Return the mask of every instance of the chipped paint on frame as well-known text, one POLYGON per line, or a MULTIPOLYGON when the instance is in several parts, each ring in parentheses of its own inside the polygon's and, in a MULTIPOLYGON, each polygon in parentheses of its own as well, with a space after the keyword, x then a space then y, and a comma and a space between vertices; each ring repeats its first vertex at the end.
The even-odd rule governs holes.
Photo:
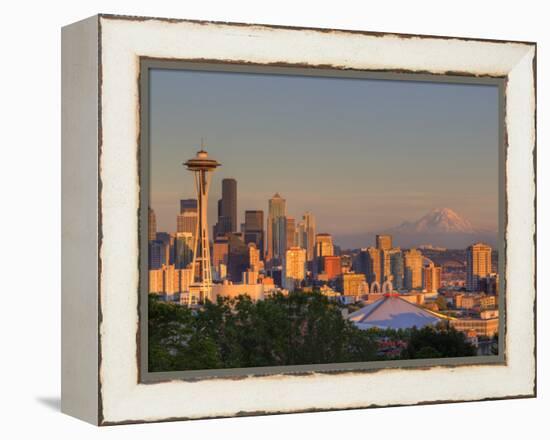
MULTIPOLYGON (((100 354, 99 360, 100 364, 100 424, 111 424, 145 422, 165 420, 183 420, 187 419, 221 417, 252 415, 274 414, 294 412, 333 410, 357 408, 368 408, 384 406, 397 406, 413 404, 439 403, 455 401, 484 400, 517 397, 529 397, 535 395, 536 392, 534 388, 531 393, 528 389, 524 392, 491 396, 467 396, 463 398, 437 399, 431 398, 423 401, 420 397, 417 399, 402 399, 403 404, 399 402, 395 403, 388 402, 378 403, 367 403, 358 406, 351 402, 347 405, 336 402, 332 405, 321 402, 320 407, 309 405, 305 402, 293 407, 287 408, 281 410, 273 409, 257 409, 253 410, 242 408, 238 410, 228 412, 210 409, 215 412, 210 414, 204 413, 194 413, 184 416, 172 416, 168 414, 149 414, 148 416, 135 418, 129 415, 123 416, 123 414, 127 413, 126 408, 121 408, 120 404, 125 403, 131 411, 136 409, 135 405, 141 401, 143 405, 143 389, 141 392, 137 389, 144 386, 150 389, 155 387, 159 390, 161 395, 166 396, 166 384, 172 388, 176 389, 176 383, 142 385, 136 383, 131 387, 137 390, 134 396, 135 402, 128 401, 129 395, 125 395, 121 394, 121 388, 117 389, 112 380, 116 375, 112 377, 112 371, 107 370, 110 366, 117 370, 122 366, 129 366, 128 364, 124 365, 125 360, 120 365, 111 364, 117 357, 111 359, 114 340, 113 341, 112 326, 108 326, 109 320, 113 316, 108 316, 116 307, 116 303, 105 302, 113 297, 107 297, 105 291, 103 290, 104 284, 107 281, 107 289, 113 292, 108 285, 114 279, 105 276, 105 273, 108 268, 106 263, 112 264, 111 254, 113 243, 106 240, 114 231, 107 232, 103 239, 103 229, 111 228, 112 224, 108 221, 103 225, 104 215, 109 219, 109 210, 118 210, 113 199, 107 198, 107 205, 102 201, 100 205, 100 235, 101 243, 99 263, 100 263, 98 275, 100 279, 100 285, 101 291, 99 300, 100 310, 99 322, 100 354), (112 247, 106 250, 103 244, 108 244, 112 247), (106 409, 108 413, 106 417, 105 413, 106 409), (106 349, 104 354, 104 343, 106 349)), ((275 34, 280 31, 287 30, 298 31, 302 33, 315 32, 320 34, 337 35, 349 38, 355 35, 365 36, 385 39, 389 36, 397 38, 400 40, 412 40, 416 43, 426 42, 428 40, 448 40, 456 42, 469 43, 475 42, 500 46, 505 46, 514 48, 510 57, 508 68, 504 70, 501 65, 499 68, 470 72, 466 69, 462 70, 421 69, 403 69, 403 72, 411 73, 436 74, 449 74, 449 72, 456 76, 475 76, 479 78, 486 77, 506 77, 521 60, 514 57, 518 52, 525 56, 529 54, 529 50, 534 46, 530 43, 514 42, 498 42, 494 40, 479 40, 441 37, 431 37, 390 34, 369 33, 356 31, 326 30, 314 29, 305 29, 280 27, 236 24, 219 24, 208 22, 199 22, 164 19, 141 18, 129 17, 104 16, 100 16, 98 25, 102 28, 102 23, 108 22, 111 31, 121 23, 126 21, 135 26, 139 23, 140 32, 143 30, 141 25, 153 22, 162 24, 162 26, 188 24, 193 23, 199 26, 210 26, 219 27, 228 26, 234 28, 241 27, 250 32, 267 29, 275 34)), ((109 122, 110 118, 104 114, 109 111, 100 113, 100 140, 99 138, 100 151, 98 160, 100 164, 100 185, 99 190, 103 197, 106 194, 111 196, 112 189, 121 183, 121 189, 125 190, 128 183, 111 181, 112 176, 107 169, 113 160, 112 139, 110 143, 104 143, 105 127, 103 127, 104 119, 109 122), (114 185, 109 192, 108 185, 114 185), (105 154, 107 150, 111 156, 105 154), (106 147, 110 144, 110 148, 106 147)), ((100 102, 99 101, 100 110, 104 105, 106 111, 117 100, 112 97, 107 96, 107 107, 105 100, 103 84, 105 79, 101 76, 104 71, 106 58, 104 52, 101 48, 106 42, 104 34, 100 31, 100 77, 101 79, 98 91, 100 102)), ((394 72, 401 69, 396 67, 390 68, 381 68, 375 65, 374 69, 366 69, 362 66, 356 68, 350 67, 350 63, 348 59, 346 63, 338 64, 339 63, 320 64, 302 63, 302 67, 315 68, 337 68, 345 71, 354 70, 360 71, 369 70, 381 72, 386 72, 390 70, 394 72)), ((260 63, 256 60, 245 62, 274 66, 287 65, 287 63, 282 61, 265 61, 260 63)), ((364 377, 364 371, 359 372, 353 372, 349 371, 341 374, 347 376, 360 377, 364 377)), ((253 379, 255 384, 257 380, 268 380, 264 377, 260 378, 252 378, 249 376, 239 378, 239 382, 246 382, 253 379)), ((109 41, 107 44, 110 50, 117 45, 124 46, 123 41, 109 41)), ((384 369, 376 371, 385 375, 392 375, 396 373, 390 370, 384 369)), ((532 146, 533 150, 533 165, 536 161, 534 137, 534 130, 533 133, 532 146)), ((246 61, 240 60, 230 59, 219 61, 223 63, 232 63, 246 61)), ((134 380, 138 377, 139 371, 135 365, 129 369, 136 371, 134 380)), ((219 379, 213 379, 204 383, 220 384, 219 379)), ((135 64, 140 56, 144 56, 144 52, 136 53, 135 64)), ((138 177, 130 178, 138 188, 138 177)), ((325 373, 315 373, 312 376, 317 379, 325 373)), ((133 199, 132 191, 124 195, 133 199)), ((133 205, 139 207, 139 200, 134 200, 133 205)), ((140 49, 124 47, 123 50, 138 50, 140 49)), ((139 340, 135 339, 136 332, 133 331, 134 336, 134 343, 138 344, 139 340)), ((415 370, 426 371, 426 367, 420 368, 416 367, 415 370)), ((428 371, 440 370, 440 367, 436 368, 428 368, 428 371)), ((447 369, 456 373, 456 369, 452 367, 448 367, 447 369)), ((529 285, 534 287, 532 279, 528 279, 529 285)), ((156 58, 158 54, 149 54, 145 55, 156 58)), ((533 237, 535 237, 536 230, 533 222, 533 237)), ((133 143, 139 137, 139 129, 138 135, 133 137, 133 143)), ((137 322, 133 321, 136 323, 130 325, 135 329, 137 328, 137 322)), ((113 71, 108 74, 107 78, 112 78, 113 71)), ((533 66, 535 62, 535 56, 533 53, 532 58, 533 66)), ((530 139, 528 139, 523 145, 529 145, 530 139)), ((135 215, 136 210, 132 210, 134 214, 129 213, 130 217, 135 215)), ((536 380, 533 376, 533 386, 536 386, 536 380)), ((129 177, 134 172, 125 172, 129 177)), ((285 379, 285 377, 275 376, 280 380, 285 379)), ((532 75, 536 75, 534 67, 532 69, 532 75)), ((138 162, 134 171, 138 169, 140 163, 138 162)), ((129 383, 126 377, 125 382, 127 387, 129 383)), ((122 348, 127 351, 128 347, 119 347, 122 348)), ((130 242, 137 242, 130 238, 130 242)), ((136 362, 135 355, 132 362, 136 362)), ((142 411, 135 411, 136 415, 142 411)), ((118 294, 122 297, 127 294, 118 294)), ((181 56, 175 56, 174 58, 181 58, 181 56)), ((123 206, 118 209, 125 210, 123 206)), ((535 110, 533 101, 533 113, 535 110)), ((534 182, 536 182, 536 176, 534 176, 534 182)), ((534 338, 534 332, 532 331, 533 340, 534 338)), ((115 253, 120 252, 119 248, 115 253)), ((480 366, 479 369, 486 368, 480 366)), ((515 119, 510 122, 514 123, 515 119)), ((133 126, 135 131, 136 125, 133 126)), ((129 387, 126 392, 130 391, 129 387)), ((131 318, 128 322, 132 322, 131 318)), ((321 382, 317 385, 321 386, 321 382)), ((128 375, 129 371, 125 373, 128 375)))

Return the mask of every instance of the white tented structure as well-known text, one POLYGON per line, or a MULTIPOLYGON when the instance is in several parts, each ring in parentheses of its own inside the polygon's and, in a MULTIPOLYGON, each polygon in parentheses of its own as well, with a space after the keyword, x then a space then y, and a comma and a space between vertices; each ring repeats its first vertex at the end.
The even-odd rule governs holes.
POLYGON ((354 323, 360 329, 366 330, 370 328, 391 329, 403 329, 415 327, 420 328, 425 326, 434 325, 441 321, 444 318, 436 314, 400 298, 399 294, 393 293, 389 294, 385 294, 384 297, 348 315, 348 319, 354 323))

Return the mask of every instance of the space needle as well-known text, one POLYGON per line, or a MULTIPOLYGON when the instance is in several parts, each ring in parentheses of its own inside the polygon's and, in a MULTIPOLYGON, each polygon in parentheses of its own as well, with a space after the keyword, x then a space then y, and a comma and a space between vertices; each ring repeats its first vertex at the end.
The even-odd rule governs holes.
POLYGON ((215 160, 209 157, 201 142, 201 150, 197 152, 196 156, 182 164, 194 173, 198 204, 198 219, 193 244, 193 255, 191 281, 188 298, 188 305, 192 305, 192 297, 198 298, 198 302, 210 299, 212 290, 212 278, 207 218, 208 200, 208 193, 212 174, 221 164, 215 160))

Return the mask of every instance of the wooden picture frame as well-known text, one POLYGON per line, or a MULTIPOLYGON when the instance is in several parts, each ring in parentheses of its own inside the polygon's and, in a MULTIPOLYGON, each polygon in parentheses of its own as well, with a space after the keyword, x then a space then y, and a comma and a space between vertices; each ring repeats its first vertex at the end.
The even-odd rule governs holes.
POLYGON ((535 272, 536 134, 536 45, 532 43, 303 28, 104 15, 98 15, 62 28, 62 218, 63 222, 62 265, 62 412, 99 425, 268 414, 525 397, 536 396, 535 272), (146 225, 143 208, 144 170, 142 112, 144 62, 208 64, 228 68, 302 69, 316 74, 401 75, 403 79, 433 81, 451 77, 458 81, 493 81, 501 85, 503 126, 501 171, 501 230, 503 239, 502 260, 505 338, 500 339, 500 357, 493 362, 415 362, 366 368, 360 365, 338 367, 232 372, 227 374, 150 377, 143 370, 143 300, 139 291, 145 282, 140 237, 146 225))

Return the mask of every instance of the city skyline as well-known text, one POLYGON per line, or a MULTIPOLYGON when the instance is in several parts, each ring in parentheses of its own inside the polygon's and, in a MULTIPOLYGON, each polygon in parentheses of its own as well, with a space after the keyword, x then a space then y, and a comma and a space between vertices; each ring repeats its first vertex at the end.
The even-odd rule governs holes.
MULTIPOLYGON (((497 92, 490 86, 484 86, 386 81, 173 71, 157 71, 151 74, 151 206, 156 212, 158 231, 176 230, 179 200, 193 197, 192 179, 181 169, 182 160, 196 152, 197 139, 206 134, 208 148, 224 165, 214 177, 208 210, 210 219, 217 219, 216 202, 221 196, 221 179, 233 177, 238 183, 237 226, 243 222, 245 210, 262 210, 267 218, 267 200, 278 192, 288 201, 287 215, 299 219, 307 210, 315 213, 318 231, 329 231, 337 238, 347 233, 357 235, 386 229, 417 218, 434 208, 449 206, 464 214, 476 226, 496 229, 498 200, 496 168, 498 143, 497 92), (274 117, 281 102, 274 91, 304 89, 287 106, 285 114, 271 120, 280 135, 276 142, 269 134, 273 130, 266 119, 252 118, 238 106, 225 120, 213 107, 226 108, 226 102, 245 83, 264 98, 269 97, 263 118, 274 117), (319 114, 312 107, 312 102, 346 98, 349 102, 351 91, 360 96, 346 108, 335 107, 340 119, 328 140, 318 140, 327 132, 313 119, 326 120, 330 112, 325 108, 319 114), (309 138, 291 122, 288 114, 296 110, 298 100, 312 112, 304 119, 309 138), (378 128, 367 135, 359 130, 341 132, 346 124, 356 127, 358 118, 365 117, 364 125, 368 125, 367 115, 374 116, 378 128), (405 125, 409 125, 409 139, 403 143, 396 142, 405 125), (178 83, 185 92, 186 100, 177 92, 168 97, 165 90, 178 90, 173 83, 178 83), (236 113, 248 119, 250 129, 236 123, 236 113), (383 121, 385 113, 395 113, 392 127, 383 121), (461 165, 468 168, 468 179, 458 178, 461 165), (332 85, 326 96, 317 96, 320 88, 332 85), (352 153, 359 163, 343 166, 352 153), (413 166, 403 167, 412 162, 408 148, 418 157, 413 166), (411 106, 415 101, 420 110, 410 115, 411 106), (275 151, 286 158, 284 166, 277 167, 281 162, 275 151), (221 133, 234 128, 231 136, 222 138, 221 133), (258 143, 257 129, 263 132, 262 144, 258 143), (402 145, 387 150, 388 141, 402 145), (444 117, 437 111, 444 103, 446 110, 444 117), (203 97, 203 105, 196 107, 199 94, 203 97), (374 104, 382 111, 372 113, 374 104), (226 91, 220 96, 216 94, 222 87, 226 91), (390 103, 400 101, 399 109, 390 103), (234 85, 228 93, 228 81, 234 85), (253 120, 263 123, 255 127, 253 120), (323 198, 316 197, 322 191, 323 198)), ((263 106, 254 110, 263 115, 263 106)))

